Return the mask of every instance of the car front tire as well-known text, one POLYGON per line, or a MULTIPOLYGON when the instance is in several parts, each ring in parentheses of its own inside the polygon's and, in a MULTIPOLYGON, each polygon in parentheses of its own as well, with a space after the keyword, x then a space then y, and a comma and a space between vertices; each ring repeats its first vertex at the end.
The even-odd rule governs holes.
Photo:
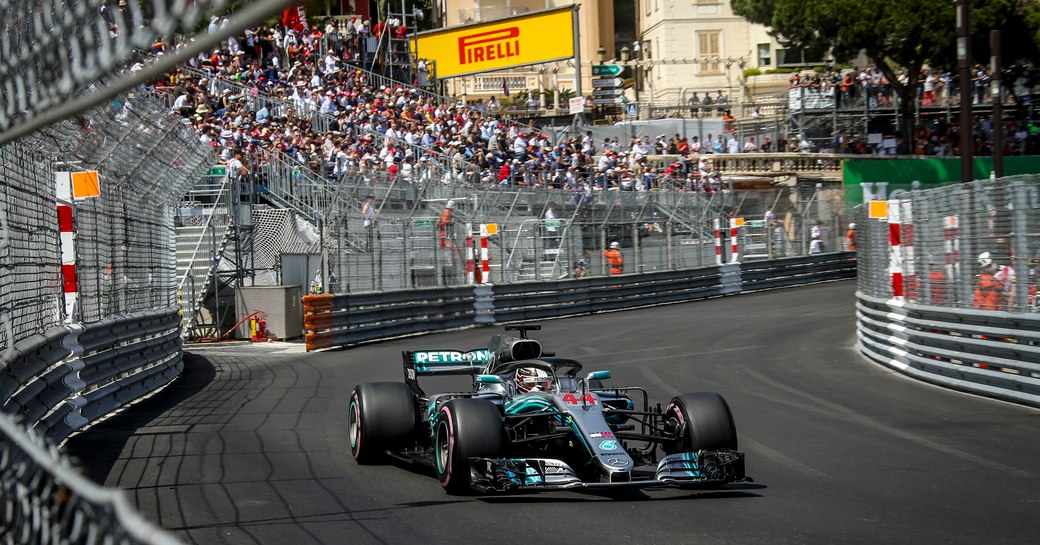
POLYGON ((443 488, 450 494, 463 494, 471 490, 470 486, 472 482, 469 457, 494 457, 500 453, 502 446, 502 420, 498 407, 489 401, 466 398, 450 400, 439 409, 434 429, 434 464, 437 476, 443 488))
POLYGON ((729 406, 721 395, 711 392, 686 393, 674 398, 664 411, 665 426, 677 434, 676 440, 663 445, 665 452, 671 454, 682 452, 696 452, 702 450, 717 450, 724 449, 737 450, 737 438, 735 424, 729 406))
POLYGON ((417 405, 414 395, 406 384, 393 382, 374 382, 358 384, 352 393, 348 410, 348 436, 352 455, 359 464, 372 464, 385 460, 387 450, 405 443, 415 433, 417 420, 417 405))

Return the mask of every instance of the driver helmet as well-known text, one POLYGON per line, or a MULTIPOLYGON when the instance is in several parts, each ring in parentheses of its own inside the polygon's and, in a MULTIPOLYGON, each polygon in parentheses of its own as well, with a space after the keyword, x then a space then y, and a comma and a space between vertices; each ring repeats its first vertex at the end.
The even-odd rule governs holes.
POLYGON ((455 201, 453 200, 448 200, 445 206, 445 207, 449 209, 453 209, 455 206, 455 201))
POLYGON ((525 367, 525 368, 517 368, 515 381, 517 393, 527 393, 533 390, 548 390, 551 385, 551 377, 546 371, 536 368, 525 367))
POLYGON ((610 248, 613 249, 618 249, 621 247, 620 246, 619 242, 615 241, 610 243, 610 248))

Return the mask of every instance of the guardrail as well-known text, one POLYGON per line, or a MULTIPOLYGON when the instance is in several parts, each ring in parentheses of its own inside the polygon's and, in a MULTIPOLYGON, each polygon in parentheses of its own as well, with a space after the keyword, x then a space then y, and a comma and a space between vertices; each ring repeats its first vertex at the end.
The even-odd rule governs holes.
POLYGON ((930 306, 874 297, 857 291, 857 329, 860 351, 870 359, 914 378, 946 387, 1040 408, 1040 316, 1025 314, 930 306))
POLYGON ((750 291, 808 284, 855 277, 856 263, 853 252, 842 252, 764 262, 732 264, 696 269, 544 282, 421 289, 408 291, 339 295, 308 295, 303 298, 307 350, 351 345, 368 341, 480 325, 569 316, 699 300, 750 291))
POLYGON ((44 435, 49 441, 60 442, 76 431, 173 380, 182 370, 180 323, 179 307, 172 307, 164 310, 138 312, 104 319, 96 322, 56 327, 17 343, 0 363, 0 400, 3 404, 0 411, 16 415, 29 427, 44 435))

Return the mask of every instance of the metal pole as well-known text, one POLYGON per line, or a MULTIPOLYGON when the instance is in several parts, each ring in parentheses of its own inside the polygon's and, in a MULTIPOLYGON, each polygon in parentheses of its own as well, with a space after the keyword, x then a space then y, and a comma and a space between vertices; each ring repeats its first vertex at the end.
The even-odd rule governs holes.
POLYGON ((666 237, 667 259, 667 269, 670 270, 674 269, 674 259, 672 243, 673 241, 672 234, 672 220, 668 219, 666 222, 666 237))
POLYGON ((991 64, 991 96, 993 112, 993 171, 996 177, 1000 179, 1004 174, 1004 130, 1002 120, 1002 94, 1003 96, 1001 73, 1002 66, 1001 51, 1001 33, 1000 29, 993 29, 990 34, 991 64))
MULTIPOLYGON (((580 35, 579 20, 578 16, 580 8, 580 4, 575 4, 572 13, 573 43, 575 71, 575 91, 577 97, 582 98, 583 105, 582 112, 584 109, 584 102, 582 86, 581 56, 580 53, 580 35)), ((577 129, 580 125, 580 120, 582 117, 582 113, 577 113, 574 118, 574 125, 577 129)))
POLYGON ((957 52, 960 93, 960 146, 961 168, 961 182, 973 181, 973 151, 971 98, 970 53, 970 0, 957 0, 956 20, 957 24, 957 52))

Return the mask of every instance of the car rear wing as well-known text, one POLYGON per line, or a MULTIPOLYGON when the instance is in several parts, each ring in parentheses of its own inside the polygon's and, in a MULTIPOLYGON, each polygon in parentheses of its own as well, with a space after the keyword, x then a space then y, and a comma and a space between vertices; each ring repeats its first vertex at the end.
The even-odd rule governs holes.
POLYGON ((424 395, 418 384, 418 376, 443 375, 476 375, 483 369, 490 359, 490 352, 486 349, 473 349, 466 351, 450 349, 436 349, 430 350, 402 351, 405 381, 417 395, 424 395))

